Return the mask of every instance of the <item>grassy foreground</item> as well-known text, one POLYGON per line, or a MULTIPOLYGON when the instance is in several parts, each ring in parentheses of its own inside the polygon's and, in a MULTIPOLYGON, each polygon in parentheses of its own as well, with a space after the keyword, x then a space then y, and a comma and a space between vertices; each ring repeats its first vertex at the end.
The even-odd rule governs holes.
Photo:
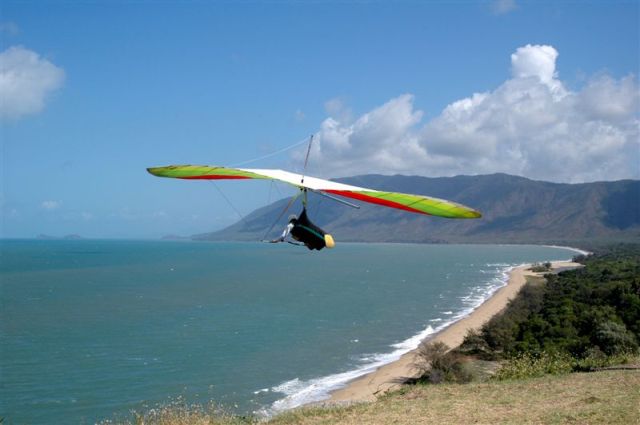
MULTIPOLYGON (((482 383, 405 386, 399 391, 383 396, 373 403, 364 403, 341 407, 307 407, 284 413, 268 421, 267 425, 312 424, 351 424, 355 425, 384 424, 547 424, 640 424, 640 370, 610 370, 600 372, 551 375, 535 378, 507 381, 490 381, 482 383)), ((138 417, 132 421, 119 423, 155 425, 221 425, 266 423, 256 419, 227 416, 206 409, 180 408, 173 407, 138 417)))
POLYGON ((308 408, 286 413, 272 420, 269 424, 438 424, 498 423, 527 424, 533 423, 556 424, 572 423, 587 424, 640 424, 640 371, 607 371, 591 373, 577 373, 557 376, 551 375, 532 379, 483 383, 428 385, 413 386, 382 397, 375 403, 363 404, 340 408, 308 408))

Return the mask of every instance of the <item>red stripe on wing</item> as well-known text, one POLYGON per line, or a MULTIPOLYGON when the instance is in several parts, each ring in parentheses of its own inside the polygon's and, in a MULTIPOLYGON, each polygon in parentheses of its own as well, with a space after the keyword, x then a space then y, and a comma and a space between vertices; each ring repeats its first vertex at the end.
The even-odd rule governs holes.
POLYGON ((328 190, 324 189, 323 191, 333 194, 350 198, 362 201, 399 209, 404 210, 410 212, 423 214, 428 215, 432 215, 427 213, 404 205, 399 203, 375 197, 366 195, 359 193, 350 191, 336 190, 328 190))
POLYGON ((244 176, 220 175, 201 175, 199 176, 190 176, 180 177, 178 178, 185 179, 191 179, 195 180, 199 179, 210 180, 217 180, 230 179, 234 180, 243 179, 251 179, 251 177, 244 176))

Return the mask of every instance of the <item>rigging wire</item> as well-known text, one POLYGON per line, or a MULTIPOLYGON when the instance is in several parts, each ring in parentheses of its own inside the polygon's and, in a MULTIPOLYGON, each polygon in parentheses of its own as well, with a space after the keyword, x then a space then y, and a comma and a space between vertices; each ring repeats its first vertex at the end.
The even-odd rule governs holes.
POLYGON ((310 136, 310 137, 306 155, 305 157, 304 166, 302 174, 301 184, 304 184, 304 180, 308 162, 310 152, 312 145, 313 139, 313 135, 310 136))
POLYGON ((277 151, 249 160, 240 162, 229 166, 233 168, 251 163, 274 156, 283 152, 287 151, 303 144, 307 142, 307 138, 304 139, 293 144, 287 147, 281 149, 277 151))
POLYGON ((274 184, 274 180, 273 179, 270 181, 270 185, 268 194, 267 205, 271 203, 271 197, 273 189, 274 184))
MULTIPOLYGON (((304 185, 305 174, 306 172, 309 156, 311 150, 313 139, 313 135, 310 136, 310 137, 304 164, 301 181, 301 185, 304 185)), ((303 200, 303 208, 306 208, 307 204, 307 188, 303 186, 301 189, 304 195, 303 200)))
POLYGON ((284 197, 284 196, 280 190, 278 186, 278 182, 274 180, 272 181, 275 183, 274 186, 276 190, 281 198, 284 197))
POLYGON ((265 233, 262 239, 262 241, 267 241, 267 236, 275 226, 278 222, 284 215, 291 206, 295 201, 301 194, 303 192, 299 192, 292 197, 287 204, 280 214, 269 228, 265 233))
POLYGON ((226 201, 230 206, 239 216, 242 222, 248 227, 248 224, 244 217, 224 193, 215 182, 214 180, 207 180, 211 182, 220 194, 226 201))

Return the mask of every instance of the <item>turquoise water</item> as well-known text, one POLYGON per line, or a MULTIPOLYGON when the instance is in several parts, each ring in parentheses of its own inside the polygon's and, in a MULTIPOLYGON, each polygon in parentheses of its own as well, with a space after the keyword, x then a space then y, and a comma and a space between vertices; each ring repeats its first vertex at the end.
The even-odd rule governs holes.
POLYGON ((131 410, 157 406, 182 396, 186 401, 205 403, 213 399, 238 412, 271 412, 324 398, 328 391, 416 346, 421 338, 467 313, 503 284, 507 268, 526 262, 569 259, 576 253, 566 249, 538 246, 341 244, 335 249, 317 253, 289 245, 127 241, 4 241, 0 245, 0 414, 9 423, 91 423, 116 416, 126 417, 131 410))

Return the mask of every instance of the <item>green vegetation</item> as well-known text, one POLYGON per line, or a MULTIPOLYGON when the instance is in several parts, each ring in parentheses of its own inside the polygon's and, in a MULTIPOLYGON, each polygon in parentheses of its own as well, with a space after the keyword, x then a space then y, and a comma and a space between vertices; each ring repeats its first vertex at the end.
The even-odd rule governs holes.
MULTIPOLYGON (((639 363, 639 359, 632 354, 628 353, 608 356, 604 355, 600 352, 581 358, 575 358, 565 353, 553 352, 543 352, 538 354, 524 353, 519 354, 503 362, 492 378, 498 380, 515 379, 519 379, 542 376, 546 374, 561 374, 582 371, 595 371, 618 365, 625 365, 633 363, 639 363)), ((640 365, 632 367, 640 368, 640 365)))
POLYGON ((421 372, 420 377, 413 381, 413 383, 426 383, 437 384, 443 382, 467 383, 473 380, 473 372, 466 358, 455 351, 451 351, 449 346, 441 342, 427 343, 423 342, 418 348, 416 352, 417 362, 413 365, 421 372))
POLYGON ((542 273, 551 271, 552 264, 550 262, 546 262, 544 263, 534 263, 530 269, 529 270, 536 273, 542 273))
POLYGON ((491 319, 479 332, 471 332, 465 339, 460 351, 487 359, 510 359, 510 366, 527 364, 535 370, 548 369, 550 373, 562 371, 581 370, 605 366, 614 361, 620 361, 637 352, 640 339, 640 247, 636 245, 617 246, 610 251, 587 257, 577 258, 586 266, 580 269, 545 275, 547 283, 543 285, 531 282, 526 285, 517 298, 510 303, 504 313, 491 319))
MULTIPOLYGON (((557 274, 546 274, 545 279, 531 278, 519 294, 500 315, 494 317, 479 331, 470 331, 461 346, 451 352, 442 344, 434 343, 424 344, 419 347, 417 365, 422 375, 411 383, 470 382, 474 377, 474 366, 478 360, 500 362, 500 367, 492 378, 498 380, 527 378, 555 374, 594 370, 635 361, 640 342, 640 245, 616 245, 593 256, 576 258, 586 267, 557 274)), ((550 264, 536 264, 530 269, 535 272, 550 271, 550 264)))

